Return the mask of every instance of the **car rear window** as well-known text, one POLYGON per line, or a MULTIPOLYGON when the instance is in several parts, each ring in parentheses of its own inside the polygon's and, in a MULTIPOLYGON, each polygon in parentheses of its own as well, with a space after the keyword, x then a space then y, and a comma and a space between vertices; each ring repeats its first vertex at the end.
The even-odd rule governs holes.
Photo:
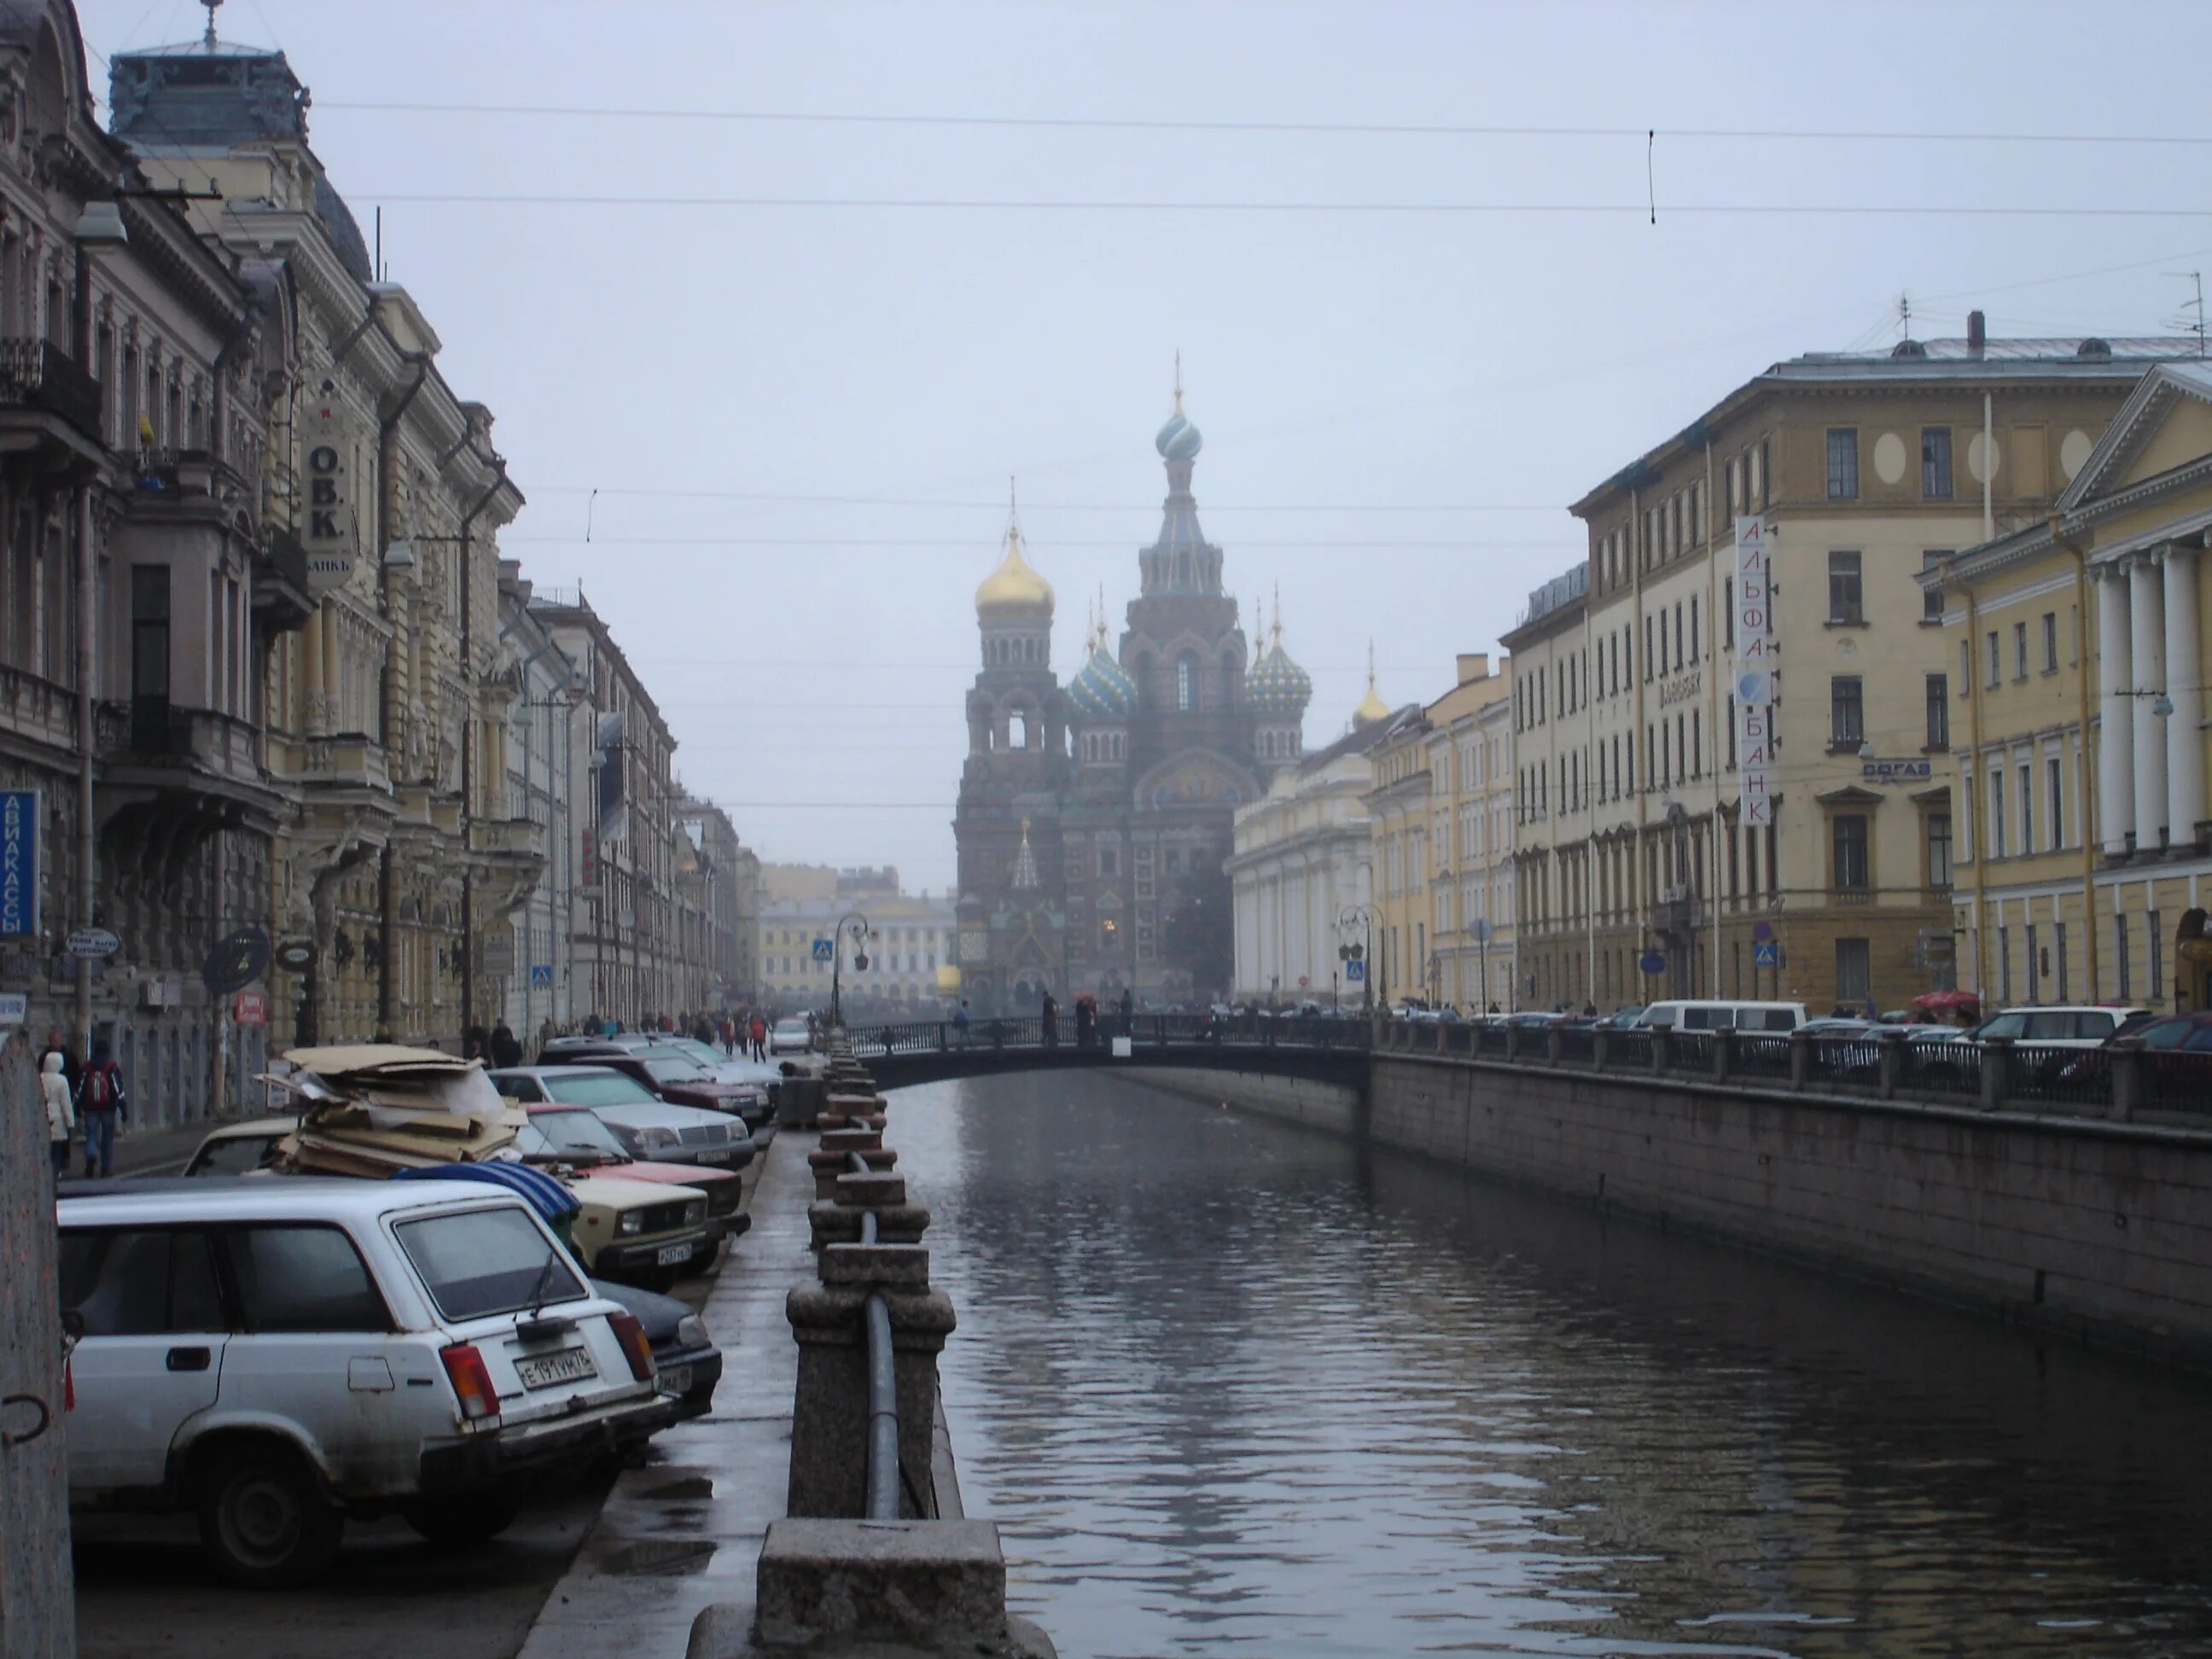
POLYGON ((282 1133, 268 1135, 256 1133, 210 1140, 199 1151, 188 1172, 192 1175, 244 1175, 260 1170, 269 1158, 282 1133))
POLYGON ((553 1077, 544 1079, 549 1094, 556 1103, 588 1107, 631 1103, 656 1103, 656 1097, 630 1077, 610 1072, 603 1073, 553 1077))
POLYGON ((505 1206, 422 1218, 398 1224, 394 1231, 444 1318, 456 1322, 580 1298, 586 1294, 567 1256, 520 1208, 505 1206))

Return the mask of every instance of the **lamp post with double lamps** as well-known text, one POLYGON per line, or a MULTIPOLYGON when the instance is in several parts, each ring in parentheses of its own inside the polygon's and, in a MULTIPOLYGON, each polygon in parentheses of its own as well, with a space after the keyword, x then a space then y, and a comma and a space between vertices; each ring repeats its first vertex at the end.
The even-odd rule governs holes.
POLYGON ((833 1028, 842 1027, 841 974, 844 939, 849 936, 854 942, 856 972, 866 972, 870 962, 865 950, 870 930, 865 916, 856 911, 848 913, 840 920, 833 934, 833 977, 831 1016, 833 1028))

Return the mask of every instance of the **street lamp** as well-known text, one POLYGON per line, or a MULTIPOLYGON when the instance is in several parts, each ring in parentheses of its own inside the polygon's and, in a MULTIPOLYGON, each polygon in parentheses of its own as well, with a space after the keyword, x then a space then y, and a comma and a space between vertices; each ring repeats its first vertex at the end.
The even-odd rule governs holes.
POLYGON ((841 974, 843 942, 848 935, 854 943, 854 959, 856 972, 866 972, 870 963, 865 947, 870 932, 865 915, 856 911, 848 913, 840 920, 833 934, 833 982, 831 1014, 833 1029, 842 1027, 841 974))
POLYGON ((1376 964, 1371 949, 1375 915, 1370 905, 1355 905, 1343 911, 1338 920, 1340 942, 1338 954, 1341 962, 1363 962, 1363 982, 1366 1008, 1371 1012, 1375 1006, 1376 994, 1373 974, 1376 964), (1346 937, 1355 926, 1360 928, 1363 935, 1359 942, 1347 942, 1346 937))

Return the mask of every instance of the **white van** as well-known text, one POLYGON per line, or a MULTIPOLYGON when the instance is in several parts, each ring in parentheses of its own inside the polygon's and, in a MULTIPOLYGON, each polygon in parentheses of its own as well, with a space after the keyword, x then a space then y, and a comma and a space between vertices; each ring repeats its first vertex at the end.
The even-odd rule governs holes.
POLYGON ((1803 1003, 1682 1000, 1654 1002, 1644 1008, 1634 1023, 1639 1028, 1662 1027, 1686 1031, 1706 1031, 1730 1029, 1759 1033, 1785 1034, 1807 1023, 1807 1012, 1803 1003))

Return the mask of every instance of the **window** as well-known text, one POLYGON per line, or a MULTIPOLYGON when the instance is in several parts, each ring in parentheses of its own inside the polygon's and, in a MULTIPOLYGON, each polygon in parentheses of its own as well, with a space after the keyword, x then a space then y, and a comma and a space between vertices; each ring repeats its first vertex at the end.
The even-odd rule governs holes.
POLYGON ((244 1227, 224 1235, 223 1244, 241 1302, 246 1329, 251 1332, 390 1331, 392 1322, 350 1238, 333 1225, 269 1225, 244 1227))
POLYGON ((1993 689, 1998 685, 2001 677, 1999 637, 1997 631, 1991 629, 1985 635, 1986 684, 1993 689))
POLYGON ((2055 611, 2044 613, 2041 618, 2043 672, 2046 673, 2055 672, 2058 667, 2058 633, 2055 611))
POLYGON ((2031 766, 2024 763, 2018 767, 2017 777, 2021 832, 2019 844, 2023 854, 2032 853, 2035 847, 2033 776, 2031 766))
POLYGON ((2070 1000, 2070 990, 2068 950, 2067 925, 2063 920, 2054 923, 2053 934, 2057 1000, 2062 1003, 2070 1000))
POLYGON ((1698 596, 1692 595, 1689 600, 1688 619, 1689 643, 1688 660, 1694 663, 1701 660, 1702 655, 1699 628, 1699 606, 1698 596))
POLYGON ((1954 495, 1952 432, 1948 427, 1923 428, 1921 441, 1922 486, 1923 496, 1929 499, 1949 499, 1954 495))
MULTIPOLYGON (((1996 928, 1998 949, 1998 977, 2001 999, 2007 1002, 2013 1000, 2012 983, 2011 931, 2010 927, 2001 926, 1996 928)), ((2020 1030, 2024 1028, 2025 1019, 2023 1016, 2014 1016, 2021 1024, 2010 1032, 1992 1030, 1991 1035, 2007 1035, 2017 1037, 2020 1030)))
POLYGON ((2154 1000, 2162 995, 2166 982, 2163 957, 2164 937, 2160 922, 2160 913, 2153 909, 2146 914, 2146 934, 2149 954, 2148 996, 2154 1000))
MULTIPOLYGON (((1923 590, 1923 623, 1941 623, 1944 607, 1944 597, 1941 589, 1930 587, 1923 590)), ((1923 553, 1923 573, 1940 568, 1943 562, 1953 556, 1952 550, 1928 550, 1923 553)))
POLYGON ((1753 474, 1755 492, 1761 509, 1771 503, 1772 483, 1769 451, 1769 441, 1762 439, 1753 453, 1753 474))
POLYGON ((1179 712, 1190 712, 1194 706, 1194 665, 1192 659, 1187 656, 1177 662, 1176 671, 1176 707, 1179 712))
POLYGON ((2047 810, 2045 814, 2050 851, 2059 851, 2064 844, 2063 805, 2063 764, 2062 757, 2054 755, 2045 757, 2047 810))
POLYGON ((2029 676, 2028 628, 2025 620, 2013 624, 2013 638, 2015 680, 2024 680, 2029 676))
POLYGON ((1856 624, 1864 623, 1862 556, 1858 551, 1831 551, 1828 556, 1829 623, 1842 624, 1856 624))
POLYGON ((1863 679, 1857 676, 1837 676, 1832 678, 1832 745, 1857 747, 1863 740, 1863 679))
POLYGON ((1854 1006, 1866 1003, 1871 997, 1870 963, 1870 941, 1864 938, 1838 938, 1836 942, 1836 972, 1838 1002, 1854 1006))
POLYGON ((1929 673, 1925 678, 1926 725, 1926 748, 1931 750, 1943 750, 1948 749, 1948 675, 1929 673))
POLYGON ((1723 647, 1732 650, 1735 643, 1735 605, 1733 594, 1733 578, 1724 578, 1723 582, 1722 609, 1723 632, 1723 647))
POLYGON ((1685 654, 1685 624, 1684 606, 1679 600, 1674 606, 1674 665, 1679 670, 1686 660, 1685 654))
POLYGON ((1993 858, 2003 858, 2007 853, 2007 825, 2004 795, 2004 776, 2001 765, 1991 769, 1989 775, 1990 796, 1989 838, 1989 855, 1993 858))
POLYGON ((1868 832, 1869 820, 1863 814, 1838 814, 1832 819, 1832 838, 1834 865, 1834 885, 1838 890, 1863 891, 1869 886, 1868 832))
POLYGON ((1831 499, 1856 499, 1859 494, 1858 474, 1858 435, 1856 428, 1829 428, 1826 434, 1827 478, 1827 496, 1831 499))
POLYGON ((1947 889, 1953 884, 1953 830, 1951 815, 1947 812, 1928 814, 1926 821, 1928 882, 1932 889, 1947 889))
POLYGON ((2132 1000, 2132 966, 2130 955, 2130 931, 2127 914, 2116 912, 2113 918, 2114 927, 2118 998, 2124 1003, 2132 1000))
POLYGON ((1097 872, 1102 877, 1116 877, 1119 873, 1118 849, 1109 847, 1099 848, 1097 854, 1097 872))
POLYGON ((167 750, 171 670, 170 571, 167 566, 137 563, 131 568, 131 742, 134 748, 159 751, 167 750))
POLYGON ((64 1231, 60 1241, 59 1295, 62 1309, 82 1316, 88 1336, 122 1336, 222 1330, 226 1324, 206 1235, 188 1231, 64 1231))
POLYGON ((447 1320, 457 1322, 523 1310, 535 1306, 580 1299, 586 1294, 565 1253, 550 1244, 525 1210, 507 1207, 433 1217, 399 1224, 395 1234, 447 1320))

